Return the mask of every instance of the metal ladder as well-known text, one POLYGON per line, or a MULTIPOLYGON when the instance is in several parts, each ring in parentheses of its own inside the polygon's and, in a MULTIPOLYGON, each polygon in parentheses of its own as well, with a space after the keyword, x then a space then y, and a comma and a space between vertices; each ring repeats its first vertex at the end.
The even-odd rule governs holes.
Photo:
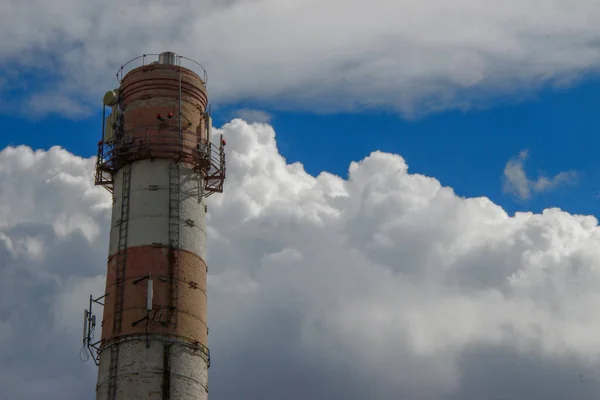
MULTIPOLYGON (((119 224, 118 250, 116 257, 116 282, 113 319, 113 334, 115 335, 121 332, 126 271, 127 257, 127 243, 130 201, 131 181, 131 164, 127 164, 122 168, 121 213, 119 224)), ((116 400, 117 379, 119 352, 119 344, 116 342, 111 345, 111 353, 109 373, 108 400, 116 400)))
POLYGON ((116 334, 121 331, 122 323, 123 304, 125 283, 125 277, 127 258, 127 244, 129 216, 130 194, 131 172, 131 164, 126 164, 122 170, 122 187, 121 210, 121 215, 119 223, 119 230, 118 247, 116 263, 116 294, 114 302, 114 318, 113 333, 116 334))
POLYGON ((114 343, 111 347, 109 375, 108 399, 112 400, 116 399, 116 390, 117 386, 116 384, 118 368, 118 364, 119 352, 118 343, 114 343))
POLYGON ((171 348, 173 345, 171 342, 170 344, 164 343, 163 352, 163 369, 162 400, 170 400, 171 396, 171 348))
POLYGON ((170 316, 169 321, 175 328, 177 325, 177 305, 179 280, 178 271, 180 262, 179 258, 180 218, 180 167, 178 163, 169 164, 169 268, 171 290, 170 307, 170 316))

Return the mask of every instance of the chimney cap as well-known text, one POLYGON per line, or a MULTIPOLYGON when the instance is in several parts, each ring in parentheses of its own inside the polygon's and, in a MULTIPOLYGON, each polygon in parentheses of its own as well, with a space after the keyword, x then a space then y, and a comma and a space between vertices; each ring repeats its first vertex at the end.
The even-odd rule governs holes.
POLYGON ((177 60, 176 62, 177 54, 173 52, 164 52, 159 54, 159 64, 168 64, 177 65, 177 60))

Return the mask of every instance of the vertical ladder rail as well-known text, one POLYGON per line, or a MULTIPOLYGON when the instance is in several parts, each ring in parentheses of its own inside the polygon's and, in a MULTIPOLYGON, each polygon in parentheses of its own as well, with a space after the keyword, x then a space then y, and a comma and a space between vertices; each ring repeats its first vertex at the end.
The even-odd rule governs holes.
MULTIPOLYGON (((122 170, 121 207, 121 214, 119 224, 118 246, 116 258, 116 272, 114 308, 113 321, 113 334, 116 335, 121 332, 126 271, 127 257, 127 243, 130 201, 131 183, 131 164, 127 163, 122 170)), ((114 343, 111 347, 111 353, 108 389, 108 400, 116 400, 119 349, 119 343, 114 343)))
POLYGON ((169 166, 169 258, 169 270, 171 291, 170 302, 170 322, 175 328, 177 325, 177 309, 176 311, 178 296, 178 283, 179 279, 178 274, 180 259, 179 261, 180 216, 180 167, 178 163, 174 163, 169 166))
POLYGON ((116 390, 117 388, 116 381, 118 369, 118 364, 119 352, 118 343, 114 343, 111 347, 110 352, 110 358, 109 380, 108 393, 108 399, 112 400, 116 399, 116 390))
POLYGON ((130 194, 131 172, 131 164, 128 164, 123 168, 122 181, 121 213, 119 227, 118 247, 116 265, 116 293, 114 307, 114 318, 113 333, 117 334, 121 331, 122 323, 123 301, 124 295, 126 266, 127 260, 127 243, 129 215, 130 194))
POLYGON ((182 116, 182 91, 181 68, 181 56, 179 57, 178 80, 178 119, 179 141, 179 158, 183 157, 183 136, 181 116, 182 116))
POLYGON ((170 400, 171 398, 171 348, 172 344, 166 344, 165 342, 163 350, 163 380, 162 389, 163 391, 161 400, 170 400))

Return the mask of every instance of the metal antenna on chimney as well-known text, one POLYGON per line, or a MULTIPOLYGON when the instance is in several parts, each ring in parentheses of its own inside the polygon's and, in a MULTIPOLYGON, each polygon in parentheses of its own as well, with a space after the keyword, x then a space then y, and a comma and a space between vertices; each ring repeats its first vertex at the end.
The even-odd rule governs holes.
MULTIPOLYGON (((109 293, 95 299, 90 294, 88 309, 84 310, 83 333, 83 346, 82 350, 87 349, 87 351, 97 365, 99 365, 99 348, 100 340, 93 342, 96 324, 96 315, 93 314, 93 304, 95 303, 104 307, 104 303, 101 300, 105 298, 109 293)), ((84 360, 81 353, 82 361, 87 361, 89 356, 84 360)))

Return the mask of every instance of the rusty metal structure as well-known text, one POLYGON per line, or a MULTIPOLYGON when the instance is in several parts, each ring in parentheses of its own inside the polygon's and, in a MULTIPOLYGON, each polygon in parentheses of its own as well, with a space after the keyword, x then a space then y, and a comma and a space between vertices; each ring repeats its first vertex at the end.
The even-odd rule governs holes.
POLYGON ((85 313, 83 343, 98 366, 97 400, 169 399, 186 400, 206 399, 208 395, 208 369, 211 363, 208 342, 206 278, 207 272, 205 215, 208 210, 203 200, 214 193, 222 193, 226 173, 223 137, 215 144, 211 137, 211 120, 206 87, 207 75, 199 63, 170 52, 158 54, 146 54, 129 61, 117 72, 118 88, 107 92, 103 100, 102 138, 99 142, 95 182, 112 193, 113 201, 106 287, 105 294, 95 299, 91 296, 85 313), (96 317, 91 307, 95 304, 102 306, 101 339, 94 341, 96 317))

